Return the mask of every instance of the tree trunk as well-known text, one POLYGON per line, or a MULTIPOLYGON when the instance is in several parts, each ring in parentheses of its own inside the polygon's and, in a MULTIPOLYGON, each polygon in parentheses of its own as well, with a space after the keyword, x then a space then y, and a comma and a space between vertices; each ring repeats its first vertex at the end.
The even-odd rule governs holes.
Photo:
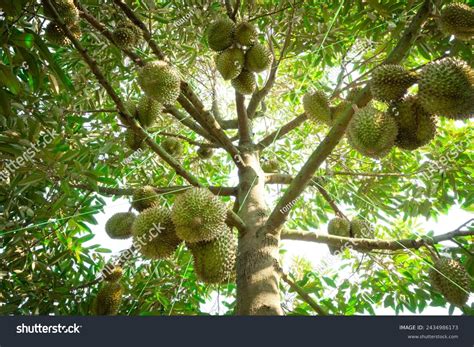
POLYGON ((274 267, 275 262, 278 258, 279 252, 279 235, 263 235, 259 232, 268 217, 268 210, 265 202, 264 175, 259 163, 258 153, 244 153, 242 157, 247 167, 239 171, 239 178, 240 182, 238 196, 239 215, 247 225, 247 231, 239 237, 237 264, 237 315, 283 315, 280 303, 279 276, 274 267))

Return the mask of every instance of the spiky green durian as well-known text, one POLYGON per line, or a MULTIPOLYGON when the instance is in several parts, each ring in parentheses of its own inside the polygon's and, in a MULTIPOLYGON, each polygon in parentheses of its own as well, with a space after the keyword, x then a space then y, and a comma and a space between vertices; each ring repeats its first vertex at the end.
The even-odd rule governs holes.
POLYGON ((194 268, 197 275, 200 280, 206 283, 222 283, 228 281, 235 269, 235 264, 237 248, 237 239, 234 233, 225 224, 219 227, 224 229, 218 232, 219 235, 213 240, 194 243, 187 243, 194 258, 194 268))
POLYGON ((416 97, 410 96, 404 100, 395 104, 391 111, 397 124, 398 130, 397 137, 395 141, 395 145, 400 148, 408 150, 414 150, 429 143, 434 138, 436 131, 436 123, 434 117, 424 110, 424 109, 419 103, 416 97))
POLYGON ((254 44, 256 40, 257 36, 257 31, 253 25, 247 22, 242 22, 237 25, 237 26, 235 30, 235 40, 240 44, 244 46, 250 46, 254 44))
POLYGON ((60 26, 54 22, 50 22, 47 26, 45 30, 45 36, 48 41, 59 46, 65 46, 69 44, 70 42, 69 38, 66 35, 60 26))
POLYGON ((210 241, 215 238, 224 230, 223 225, 225 221, 227 213, 227 207, 220 199, 211 193, 208 189, 202 188, 192 188, 181 194, 176 199, 172 211, 172 219, 175 225, 178 237, 185 241, 190 242, 210 241))
POLYGON ((110 238, 115 239, 126 239, 131 237, 131 228, 134 221, 136 217, 134 213, 130 212, 120 212, 122 213, 117 213, 110 217, 106 223, 105 228, 106 232, 110 238))
POLYGON ((145 186, 136 190, 133 195, 131 204, 133 208, 140 212, 156 205, 159 203, 160 197, 152 186, 145 186))
POLYGON ((375 100, 386 101, 390 101, 397 100, 403 97, 407 91, 407 89, 417 81, 417 77, 416 73, 405 70, 402 66, 396 65, 388 64, 377 67, 372 74, 372 79, 370 83, 371 92, 375 100))
POLYGON ((127 20, 123 20, 118 23, 113 33, 113 39, 116 45, 121 48, 126 49, 132 49, 136 47, 140 42, 142 38, 142 33, 140 29, 135 25, 131 22, 127 20))
POLYGON ((145 96, 141 97, 138 103, 137 108, 137 113, 138 119, 140 123, 143 127, 147 128, 153 125, 156 120, 161 112, 162 106, 159 102, 145 95, 145 96))
POLYGON ((138 83, 147 96, 154 99, 161 104, 170 104, 177 100, 180 93, 180 77, 178 71, 167 63, 161 60, 148 63, 138 71, 138 83))
MULTIPOLYGON (((67 25, 72 25, 78 22, 79 18, 79 11, 75 6, 73 0, 54 0, 50 2, 55 8, 57 13, 63 22, 67 25)), ((56 19, 52 11, 50 11, 49 6, 44 6, 44 15, 52 19, 56 19)))
POLYGON ((132 117, 136 118, 138 117, 137 112, 137 104, 132 100, 128 100, 124 102, 124 106, 127 111, 129 112, 132 117))
POLYGON ((348 140, 352 147, 362 154, 374 158, 381 158, 388 154, 393 146, 398 132, 397 125, 393 117, 387 113, 379 111, 372 104, 358 110, 354 115, 349 124, 347 134, 348 140))
POLYGON ((136 135, 134 131, 130 129, 127 129, 125 133, 126 139, 126 143, 129 148, 135 151, 144 147, 144 142, 145 138, 140 136, 141 135, 136 135))
POLYGON ((331 112, 328 98, 324 92, 320 91, 315 91, 311 93, 306 93, 303 98, 303 104, 304 110, 309 119, 320 123, 331 124, 331 112))
POLYGON ((359 238, 373 239, 374 237, 374 231, 370 223, 369 222, 359 218, 353 218, 350 223, 350 233, 352 237, 359 238))
POLYGON ((232 45, 234 38, 235 25, 233 21, 226 17, 218 19, 212 23, 209 27, 207 31, 207 40, 210 48, 215 51, 222 51, 228 48, 232 45))
POLYGON ((424 109, 430 113, 455 119, 466 119, 474 116, 474 70, 463 61, 456 58, 446 58, 433 62, 424 67, 420 76, 418 96, 420 102, 424 109))
POLYGON ((246 52, 245 57, 245 68, 250 71, 258 73, 267 70, 270 66, 272 62, 273 58, 272 54, 269 49, 260 43, 256 43, 246 52))
POLYGON ((198 156, 202 159, 207 159, 211 158, 214 152, 214 151, 212 148, 208 147, 199 147, 198 151, 197 152, 198 156))
POLYGON ((469 276, 466 270, 458 261, 444 257, 442 257, 434 263, 434 268, 430 269, 429 276, 432 286, 443 295, 448 302, 454 305, 461 307, 466 304, 469 297, 470 287, 470 283, 469 276))
POLYGON ((331 113, 331 120, 328 124, 327 122, 328 125, 332 125, 336 119, 340 117, 344 112, 345 110, 350 108, 352 107, 352 103, 348 101, 342 100, 340 103, 333 107, 330 107, 331 113))
POLYGON ((180 140, 176 138, 169 137, 165 139, 161 142, 162 149, 163 148, 169 155, 174 156, 179 156, 182 154, 183 150, 183 146, 180 140))
POLYGON ((120 280, 123 275, 123 270, 121 266, 116 266, 112 264, 107 264, 104 268, 102 272, 102 276, 105 281, 110 282, 116 282, 120 280))
POLYGON ((93 305, 93 311, 95 315, 116 315, 120 307, 121 302, 122 298, 122 286, 117 282, 108 282, 104 283, 98 292, 93 305))
POLYGON ((256 86, 256 79, 255 74, 251 72, 244 69, 240 74, 240 75, 231 81, 232 86, 240 93, 244 95, 248 94, 252 94, 255 90, 256 86))
POLYGON ((451 35, 455 35, 458 39, 465 40, 469 40, 474 38, 474 9, 470 7, 466 4, 460 3, 451 3, 446 6, 441 12, 441 14, 439 22, 441 30, 447 34, 451 35))
POLYGON ((219 54, 216 60, 216 68, 220 73, 224 80, 228 80, 233 79, 240 75, 242 71, 244 62, 244 55, 243 51, 238 48, 229 48, 219 54))
POLYGON ((265 160, 264 160, 262 164, 261 163, 262 170, 266 173, 273 173, 278 171, 280 166, 279 163, 278 159, 274 158, 269 159, 265 160))
POLYGON ((164 259, 170 257, 177 248, 181 241, 176 235, 175 228, 170 216, 170 212, 167 208, 163 208, 159 206, 153 206, 141 212, 138 216, 133 224, 132 229, 134 244, 139 250, 141 254, 147 258, 154 259, 164 259))
MULTIPOLYGON (((328 234, 333 236, 350 237, 350 223, 348 220, 344 218, 337 217, 332 219, 331 219, 328 224, 328 234)), ((329 249, 331 254, 334 254, 338 249, 339 251, 339 247, 332 246, 328 246, 329 249)))

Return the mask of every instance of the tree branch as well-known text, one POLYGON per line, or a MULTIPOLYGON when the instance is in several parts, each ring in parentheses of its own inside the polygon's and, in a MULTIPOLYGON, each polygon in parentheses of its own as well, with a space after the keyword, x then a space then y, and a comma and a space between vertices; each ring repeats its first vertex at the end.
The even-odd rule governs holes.
POLYGON ((311 297, 308 293, 305 292, 303 288, 302 288, 289 278, 278 263, 276 259, 275 262, 274 267, 280 275, 282 280, 288 284, 292 290, 293 290, 316 312, 321 316, 325 316, 327 315, 326 311, 321 308, 311 297))
MULTIPOLYGON (((108 196, 131 196, 137 192, 141 188, 123 188, 101 187, 94 188, 86 184, 72 184, 71 186, 78 189, 83 189, 96 192, 108 196)), ((193 186, 188 185, 186 186, 155 187, 154 186, 155 193, 162 195, 173 193, 174 194, 178 194, 183 193, 187 190, 193 187, 193 186)), ((210 186, 205 188, 209 189, 213 194, 220 196, 235 196, 237 193, 237 187, 228 187, 210 186)))
POLYGON ((291 131, 296 128, 307 120, 307 115, 304 113, 295 118, 272 133, 264 138, 256 145, 258 150, 262 150, 269 146, 277 140, 283 137, 291 131))
POLYGON ((247 145, 252 143, 251 135, 251 131, 250 127, 249 120, 245 106, 245 97, 237 91, 235 91, 236 108, 238 117, 238 126, 240 138, 240 145, 247 145))
MULTIPOLYGON (((292 206, 310 182, 315 172, 327 157, 337 145, 344 134, 355 109, 347 109, 341 116, 337 118, 334 125, 326 137, 311 155, 301 170, 296 176, 272 212, 261 232, 265 232, 277 234, 287 219, 291 208, 286 207, 292 206)), ((431 0, 424 0, 423 4, 394 49, 385 61, 385 63, 398 63, 404 58, 419 32, 424 21, 428 18, 431 11, 431 0)), ((366 86, 356 98, 355 104, 360 107, 365 106, 370 100, 369 86, 366 86)))
POLYGON ((334 236, 323 234, 319 234, 306 231, 288 230, 284 230, 281 235, 281 238, 287 240, 306 241, 318 243, 322 243, 339 248, 350 248, 362 252, 369 252, 373 250, 391 250, 418 249, 423 246, 434 245, 444 241, 448 241, 458 237, 466 237, 474 235, 474 229, 468 230, 462 230, 463 227, 474 220, 473 218, 456 229, 450 232, 431 237, 412 239, 386 240, 372 239, 353 238, 334 236))

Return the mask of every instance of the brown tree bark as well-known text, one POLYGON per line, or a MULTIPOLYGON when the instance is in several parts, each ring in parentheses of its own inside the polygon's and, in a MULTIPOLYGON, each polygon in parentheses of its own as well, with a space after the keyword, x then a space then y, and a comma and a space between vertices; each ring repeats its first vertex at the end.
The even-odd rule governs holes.
POLYGON ((268 208, 265 202, 265 193, 264 189, 265 177, 259 163, 258 152, 245 152, 242 157, 245 167, 239 170, 239 176, 240 182, 238 194, 239 209, 238 214, 244 221, 246 225, 246 231, 239 236, 237 266, 237 315, 283 315, 280 304, 279 275, 274 267, 275 262, 278 258, 279 250, 279 234, 267 234, 260 232, 268 217, 268 208))

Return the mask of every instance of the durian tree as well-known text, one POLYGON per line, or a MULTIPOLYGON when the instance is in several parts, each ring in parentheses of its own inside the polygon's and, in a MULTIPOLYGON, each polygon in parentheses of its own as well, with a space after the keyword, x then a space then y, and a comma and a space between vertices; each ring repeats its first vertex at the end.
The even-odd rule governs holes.
POLYGON ((469 300, 474 272, 473 220, 453 220, 450 230, 422 228, 421 223, 456 211, 473 212, 473 175, 474 55, 474 9, 467 4, 436 0, 412 1, 243 1, 22 0, 1 3, 0 92, 0 314, 57 314, 140 315, 203 314, 202 307, 216 292, 225 297, 225 313, 243 315, 329 315, 375 314, 378 307, 389 308, 393 313, 420 312, 437 305, 472 315, 474 308, 469 300), (301 257, 285 265, 287 240, 303 243, 327 245, 338 266, 331 272, 323 260, 316 268, 301 257), (96 234, 105 232, 109 238, 134 240, 114 264, 107 260, 107 245, 93 244, 96 234), (115 213, 100 231, 97 218, 112 199, 130 199, 130 211, 115 213))

